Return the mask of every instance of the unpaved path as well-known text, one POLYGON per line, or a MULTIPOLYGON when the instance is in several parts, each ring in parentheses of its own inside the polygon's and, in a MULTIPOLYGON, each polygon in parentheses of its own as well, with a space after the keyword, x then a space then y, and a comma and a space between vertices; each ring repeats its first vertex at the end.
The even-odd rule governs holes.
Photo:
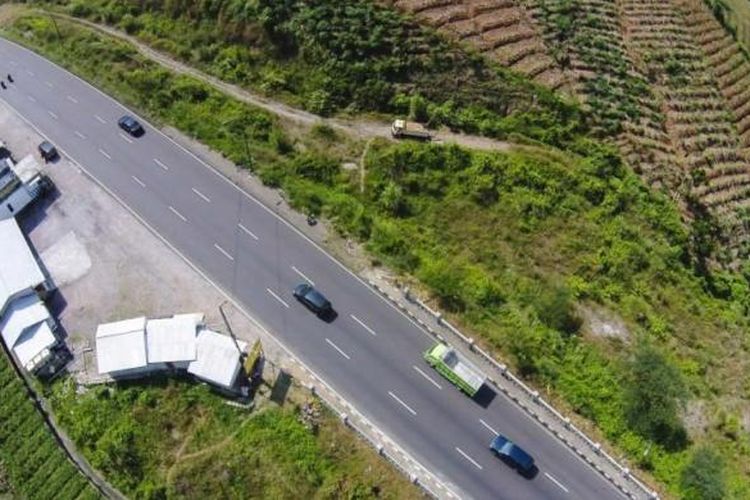
MULTIPOLYGON (((169 55, 154 49, 135 37, 109 26, 63 14, 40 11, 46 15, 50 15, 94 29, 100 32, 127 42, 134 46, 143 56, 179 74, 185 74, 203 82, 226 94, 243 102, 256 106, 287 120, 307 126, 322 123, 360 139, 368 139, 376 137, 390 138, 390 124, 363 119, 347 120, 336 118, 326 118, 256 94, 236 85, 228 83, 175 59, 169 55)), ((459 134, 441 130, 435 134, 435 139, 444 143, 453 143, 470 148, 488 150, 508 150, 512 145, 506 142, 473 135, 459 134)))

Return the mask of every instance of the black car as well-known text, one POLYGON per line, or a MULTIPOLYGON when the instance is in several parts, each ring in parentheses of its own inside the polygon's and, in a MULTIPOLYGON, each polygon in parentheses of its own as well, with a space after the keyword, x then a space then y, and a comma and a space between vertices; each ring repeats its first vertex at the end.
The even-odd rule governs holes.
POLYGON ((38 150, 42 158, 47 162, 52 161, 58 157, 58 153, 55 146, 51 143, 47 141, 44 141, 38 145, 38 150))
POLYGON ((533 476, 536 471, 536 467, 534 463, 534 459, 520 447, 504 436, 499 434, 494 438, 490 444, 490 450, 502 460, 512 467, 516 468, 521 475, 528 476, 533 476))
POLYGON ((144 134, 144 130, 142 126, 136 119, 129 115, 125 115, 118 120, 118 126, 129 134, 133 136, 138 137, 144 134))
POLYGON ((295 287, 293 294, 297 299, 317 315, 322 316, 329 314, 332 310, 331 302, 324 296, 308 283, 301 283, 295 287))

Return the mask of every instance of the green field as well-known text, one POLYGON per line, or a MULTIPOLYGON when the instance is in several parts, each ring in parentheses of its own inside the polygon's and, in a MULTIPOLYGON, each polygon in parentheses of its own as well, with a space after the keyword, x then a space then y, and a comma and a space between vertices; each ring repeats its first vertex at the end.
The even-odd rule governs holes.
POLYGON ((94 499, 99 497, 97 492, 69 459, 64 451, 58 444, 39 411, 29 397, 26 387, 12 367, 4 352, 0 356, 0 400, 0 464, 6 484, 0 487, 9 490, 5 492, 0 489, 0 495, 7 493, 13 498, 25 498, 59 500, 94 499))
MULTIPOLYGON (((436 81, 433 90, 427 77, 396 72, 398 55, 383 56, 381 39, 362 49, 352 42, 351 28, 367 14, 391 32, 405 20, 356 0, 334 3, 320 0, 282 25, 299 32, 270 33, 249 10, 246 22, 229 23, 231 2, 216 2, 214 10, 200 11, 197 2, 166 2, 175 12, 141 12, 135 3, 87 2, 86 16, 115 24, 218 75, 239 63, 216 67, 217 57, 200 57, 202 46, 215 55, 225 50, 249 58, 237 80, 254 89, 272 68, 283 72, 280 96, 308 107, 322 84, 312 74, 309 89, 299 77, 307 67, 300 53, 327 68, 341 68, 333 84, 346 99, 334 102, 330 112, 406 112, 465 130, 514 139, 524 143, 503 154, 469 151, 457 147, 374 141, 365 156, 366 175, 362 191, 358 174, 340 169, 341 162, 359 160, 357 147, 323 126, 294 138, 276 118, 233 100, 190 78, 176 76, 138 55, 133 48, 60 20, 61 43, 48 17, 26 16, 17 20, 9 33, 164 124, 178 127, 237 162, 248 164, 234 125, 250 134, 254 171, 268 184, 283 189, 298 209, 328 217, 342 234, 361 240, 370 252, 373 265, 387 264, 416 289, 431 295, 449 316, 558 404, 616 447, 616 452, 663 484, 668 495, 715 499, 700 484, 730 498, 750 498, 750 439, 741 424, 750 392, 750 352, 748 310, 750 271, 726 272, 711 269, 709 259, 716 246, 710 218, 684 224, 673 201, 646 188, 612 146, 586 136, 586 118, 576 106, 542 95, 533 119, 517 109, 513 98, 525 103, 534 87, 520 78, 492 72, 506 86, 502 92, 482 94, 483 77, 469 78, 465 87, 473 91, 441 103, 444 80, 436 81), (369 73, 387 82, 386 99, 367 108, 353 94, 358 77, 370 83, 369 73), (593 309, 611 323, 622 323, 627 331, 618 338, 603 338, 590 328, 593 309), (327 30, 311 31, 303 23, 328 18, 327 30), (276 50, 281 42, 297 46, 282 59, 276 50), (224 30, 218 32, 213 21, 221 14, 224 30), (250 56, 237 47, 239 40, 249 47, 250 56), (708 474, 697 484, 695 470, 708 474)), ((146 456, 146 470, 114 481, 130 492, 149 487, 173 489, 179 483, 162 481, 164 464, 146 456)), ((117 476, 124 466, 103 463, 98 466, 117 476)), ((300 488, 323 488, 326 478, 313 480, 300 488)), ((142 391, 161 402, 161 396, 150 388, 142 391)), ((126 390, 134 402, 139 391, 126 390)), ((153 446, 175 446, 166 440, 153 446)))

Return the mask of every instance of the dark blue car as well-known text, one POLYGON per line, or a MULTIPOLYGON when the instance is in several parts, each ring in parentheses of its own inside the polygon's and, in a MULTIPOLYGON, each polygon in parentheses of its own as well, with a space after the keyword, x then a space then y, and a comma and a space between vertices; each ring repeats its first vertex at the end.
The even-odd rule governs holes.
POLYGON ((303 283, 296 286, 292 294, 302 303, 316 314, 323 317, 330 314, 332 310, 332 305, 323 295, 310 285, 306 283, 303 283))
POLYGON ((503 435, 499 435, 494 438, 490 444, 490 450, 502 460, 512 467, 516 468, 523 476, 532 476, 536 470, 533 458, 521 448, 503 435))

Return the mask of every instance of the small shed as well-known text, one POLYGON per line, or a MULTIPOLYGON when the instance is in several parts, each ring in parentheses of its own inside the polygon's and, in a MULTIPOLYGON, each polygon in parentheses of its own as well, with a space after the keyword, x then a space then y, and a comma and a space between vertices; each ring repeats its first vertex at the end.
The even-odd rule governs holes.
POLYGON ((140 317, 131 319, 99 325, 96 334, 96 354, 98 365, 99 374, 108 374, 114 377, 136 376, 151 369, 148 364, 146 341, 146 317, 140 317))
POLYGON ((197 359, 188 365, 188 372, 205 381, 224 389, 231 390, 234 386, 241 367, 240 351, 245 351, 248 343, 238 340, 236 344, 231 337, 223 335, 208 329, 201 329, 197 337, 197 359))
POLYGON ((148 362, 152 364, 159 363, 169 363, 178 368, 187 369, 189 362, 196 360, 196 335, 199 327, 203 322, 204 314, 181 314, 169 318, 148 320, 146 327, 147 351, 148 362))

